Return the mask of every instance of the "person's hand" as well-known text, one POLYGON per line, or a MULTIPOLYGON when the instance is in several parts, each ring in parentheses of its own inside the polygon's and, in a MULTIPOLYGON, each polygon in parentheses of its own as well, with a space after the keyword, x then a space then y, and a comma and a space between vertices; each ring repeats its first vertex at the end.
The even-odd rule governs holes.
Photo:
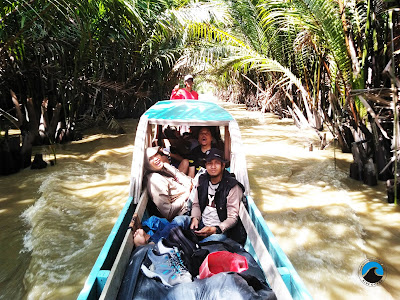
POLYGON ((195 230, 194 233, 199 236, 203 237, 207 237, 211 235, 216 233, 217 230, 216 227, 212 226, 207 226, 205 227, 204 227, 200 230, 195 230))
POLYGON ((177 84, 174 88, 175 91, 178 91, 180 87, 179 88, 179 84, 177 84))
POLYGON ((170 150, 170 146, 167 147, 159 149, 165 154, 163 155, 170 156, 171 152, 170 150))
POLYGON ((197 218, 192 218, 190 226, 190 229, 198 229, 199 221, 197 218))

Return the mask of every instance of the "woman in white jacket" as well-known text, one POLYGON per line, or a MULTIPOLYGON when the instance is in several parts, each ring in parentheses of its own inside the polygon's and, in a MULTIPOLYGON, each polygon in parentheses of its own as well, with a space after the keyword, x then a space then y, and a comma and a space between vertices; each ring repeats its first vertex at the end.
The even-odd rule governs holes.
POLYGON ((169 164, 167 156, 160 147, 150 147, 145 150, 144 165, 147 172, 147 190, 150 197, 163 217, 170 221, 176 216, 183 215, 188 212, 188 199, 193 186, 193 179, 181 172, 173 166, 169 164))

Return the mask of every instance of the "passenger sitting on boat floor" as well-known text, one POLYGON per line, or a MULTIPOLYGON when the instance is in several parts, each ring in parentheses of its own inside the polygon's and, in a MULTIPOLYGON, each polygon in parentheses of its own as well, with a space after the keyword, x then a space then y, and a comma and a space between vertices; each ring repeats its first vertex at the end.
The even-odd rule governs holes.
MULTIPOLYGON (((213 136, 211 128, 204 126, 199 129, 197 138, 199 145, 192 149, 188 156, 187 165, 187 169, 180 167, 181 170, 190 177, 194 178, 195 176, 201 168, 205 168, 205 164, 206 152, 212 148, 216 146, 213 142, 215 140, 213 136)), ((182 164, 186 163, 183 159, 182 164)))
MULTIPOLYGON (((240 202, 243 197, 244 187, 229 172, 225 170, 225 162, 223 152, 213 147, 207 154, 206 161, 206 172, 200 175, 196 189, 194 193, 191 216, 184 215, 175 217, 170 224, 160 226, 154 229, 155 237, 151 239, 156 242, 162 237, 168 238, 169 230, 175 226, 180 226, 185 229, 191 228, 202 242, 211 241, 221 241, 229 237, 243 245, 246 239, 246 234, 238 215, 239 212, 240 202)), ((134 242, 136 246, 145 244, 150 240, 150 236, 140 229, 134 232, 134 242)), ((156 222, 156 224, 162 224, 162 222, 156 222)))
MULTIPOLYGON (((160 144, 164 146, 165 150, 169 151, 170 157, 170 163, 177 168, 182 172, 187 173, 189 167, 189 163, 188 159, 185 159, 193 148, 192 143, 191 136, 190 127, 186 126, 179 126, 182 127, 186 127, 181 135, 180 129, 176 126, 171 126, 167 125, 162 128, 163 133, 166 138, 160 144)), ((196 145, 199 144, 195 138, 196 145)))
POLYGON ((170 221, 176 216, 185 214, 189 212, 188 201, 193 185, 193 179, 181 172, 173 166, 169 164, 166 153, 165 155, 159 147, 150 147, 145 150, 144 161, 144 167, 147 173, 147 192, 157 208, 161 215, 170 221))
POLYGON ((191 220, 190 229, 197 229, 194 231, 197 236, 205 238, 203 241, 210 240, 222 240, 228 237, 244 245, 246 238, 246 232, 239 218, 239 213, 240 203, 243 198, 244 186, 236 180, 234 176, 225 169, 226 162, 223 151, 212 147, 206 154, 206 168, 207 172, 199 176, 194 195, 191 213, 191 220))
POLYGON ((166 126, 163 128, 163 132, 166 138, 162 143, 170 152, 171 164, 175 166, 180 171, 192 178, 194 178, 200 169, 205 167, 205 161, 206 153, 211 147, 218 148, 223 147, 223 143, 220 136, 219 131, 215 126, 203 126, 199 127, 197 126, 187 127, 182 135, 180 133, 175 126, 166 126))

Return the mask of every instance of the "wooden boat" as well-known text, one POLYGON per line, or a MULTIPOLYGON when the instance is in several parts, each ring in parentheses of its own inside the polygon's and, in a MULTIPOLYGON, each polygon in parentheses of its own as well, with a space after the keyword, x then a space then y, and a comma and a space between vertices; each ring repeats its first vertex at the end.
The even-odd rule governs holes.
POLYGON ((241 150, 242 146, 239 128, 237 123, 230 113, 213 102, 193 100, 172 100, 158 102, 145 112, 138 123, 133 154, 130 189, 129 197, 98 257, 77 299, 115 299, 118 293, 130 255, 134 247, 131 232, 128 226, 134 212, 138 213, 140 220, 146 213, 146 208, 148 200, 147 192, 142 189, 143 165, 144 151, 157 137, 158 128, 163 125, 178 126, 217 126, 223 137, 225 156, 230 158, 230 170, 245 187, 245 193, 248 203, 248 211, 241 205, 239 214, 247 233, 247 240, 244 248, 253 256, 265 273, 268 283, 275 293, 278 299, 313 299, 291 263, 277 242, 249 193, 250 189, 244 154, 241 150))

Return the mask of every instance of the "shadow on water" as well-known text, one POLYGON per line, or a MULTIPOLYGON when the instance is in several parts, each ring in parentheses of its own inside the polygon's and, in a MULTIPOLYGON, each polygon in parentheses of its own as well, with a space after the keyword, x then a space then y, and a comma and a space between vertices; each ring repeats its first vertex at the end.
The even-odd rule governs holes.
POLYGON ((293 126, 283 127, 276 124, 274 115, 264 123, 273 124, 258 127, 246 124, 241 129, 246 151, 251 193, 257 205, 285 253, 286 253, 315 299, 391 299, 398 299, 400 295, 397 285, 400 279, 400 237, 398 230, 400 223, 400 208, 386 202, 385 184, 381 182, 375 187, 369 187, 348 177, 349 166, 352 159, 351 154, 343 154, 338 149, 334 155, 333 149, 309 151, 305 144, 311 142, 318 142, 317 136, 308 136, 293 126), (381 286, 373 288, 365 286, 358 277, 358 267, 368 257, 375 257, 382 261, 387 267, 388 276, 381 286))
POLYGON ((349 166, 352 161, 352 154, 343 154, 339 149, 333 150, 332 145, 323 151, 317 149, 320 142, 316 133, 311 130, 299 130, 293 125, 292 120, 280 119, 273 115, 244 111, 243 106, 232 109, 228 106, 232 114, 239 122, 245 150, 252 196, 282 248, 292 262, 315 299, 400 299, 400 292, 397 286, 400 279, 400 238, 398 231, 400 224, 400 208, 386 202, 385 183, 379 182, 377 187, 369 187, 348 177, 349 166), (358 277, 358 267, 368 257, 374 257, 386 263, 388 275, 384 283, 380 286, 372 288, 364 285, 358 277), (309 151, 309 144, 313 144, 314 151, 309 151), (249 119, 257 120, 252 123, 249 119))

